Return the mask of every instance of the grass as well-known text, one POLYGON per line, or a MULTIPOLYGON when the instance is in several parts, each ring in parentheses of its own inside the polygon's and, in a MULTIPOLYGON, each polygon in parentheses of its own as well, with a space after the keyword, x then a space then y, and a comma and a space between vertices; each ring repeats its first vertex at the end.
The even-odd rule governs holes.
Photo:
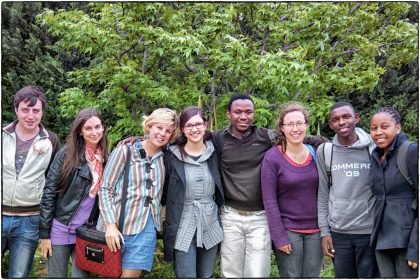
MULTIPOLYGON (((152 279, 157 278, 176 278, 172 267, 172 263, 167 263, 163 261, 163 241, 159 239, 156 247, 154 264, 151 272, 145 274, 144 278, 152 279)), ((29 278, 46 278, 47 274, 46 263, 42 258, 38 249, 35 255, 32 270, 29 278)), ((320 276, 322 278, 334 278, 334 271, 331 259, 325 256, 323 265, 320 276)), ((8 266, 8 253, 7 251, 4 258, 2 258, 1 273, 2 278, 7 278, 8 266)), ((279 278, 279 272, 276 263, 275 258, 273 253, 272 258, 272 268, 270 278, 279 278)), ((220 271, 220 258, 217 258, 216 266, 214 274, 214 278, 221 278, 220 271)), ((70 277, 71 271, 71 264, 69 264, 68 277, 70 277)), ((98 276, 92 275, 92 278, 99 278, 98 276)))

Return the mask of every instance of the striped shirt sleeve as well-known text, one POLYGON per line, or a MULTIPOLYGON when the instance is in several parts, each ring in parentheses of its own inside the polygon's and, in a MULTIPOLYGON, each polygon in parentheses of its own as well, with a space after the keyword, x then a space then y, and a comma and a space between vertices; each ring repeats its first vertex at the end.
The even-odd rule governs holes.
POLYGON ((121 182, 127 155, 127 151, 125 146, 121 146, 114 149, 109 158, 103 174, 103 178, 101 186, 99 192, 99 203, 100 211, 104 220, 105 225, 113 224, 117 224, 116 218, 117 218, 119 213, 115 207, 115 199, 120 199, 120 194, 121 182))

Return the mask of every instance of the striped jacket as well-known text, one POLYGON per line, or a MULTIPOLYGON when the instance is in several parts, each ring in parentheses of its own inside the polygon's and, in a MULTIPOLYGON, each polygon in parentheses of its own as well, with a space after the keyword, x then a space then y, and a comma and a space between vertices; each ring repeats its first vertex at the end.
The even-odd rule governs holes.
MULTIPOLYGON (((161 150, 151 158, 146 157, 142 158, 140 151, 142 149, 140 140, 131 145, 127 145, 131 150, 131 155, 129 171, 129 179, 127 193, 127 200, 123 230, 122 234, 131 235, 140 233, 145 227, 149 213, 151 210, 154 223, 157 230, 160 230, 160 211, 161 207, 160 202, 164 180, 164 172, 163 153, 161 150), (150 185, 146 182, 151 178, 150 185)), ((99 205, 101 214, 98 220, 97 229, 101 231, 106 231, 106 225, 113 224, 118 224, 121 207, 122 188, 124 176, 124 169, 127 156, 127 146, 121 146, 114 149, 109 158, 103 174, 103 180, 99 192, 99 205)))

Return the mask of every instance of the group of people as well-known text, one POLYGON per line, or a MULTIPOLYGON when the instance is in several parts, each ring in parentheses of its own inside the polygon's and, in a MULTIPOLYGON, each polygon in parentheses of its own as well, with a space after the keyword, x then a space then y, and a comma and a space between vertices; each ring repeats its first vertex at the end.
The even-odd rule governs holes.
POLYGON ((145 135, 126 139, 108 155, 106 124, 98 111, 92 108, 83 109, 76 116, 65 144, 60 150, 58 137, 40 124, 47 103, 42 88, 27 85, 16 93, 14 104, 17 120, 2 129, 3 161, 2 255, 9 249, 9 278, 28 278, 35 252, 39 244, 42 256, 47 258, 48 278, 67 278, 68 263, 72 258, 72 277, 87 278, 89 274, 75 266, 76 227, 84 225, 98 199, 100 213, 96 228, 105 233, 108 248, 112 251, 122 250, 122 278, 137 278, 152 269, 158 231, 163 231, 164 259, 172 263, 177 278, 212 278, 218 253, 221 259, 221 276, 225 278, 269 278, 271 270, 271 255, 274 251, 281 278, 319 278, 324 256, 332 257, 336 278, 416 278, 418 274, 418 144, 409 142, 402 131, 399 113, 389 107, 380 108, 371 118, 370 135, 356 126, 360 119, 350 102, 337 102, 330 108, 328 123, 335 135, 331 142, 322 137, 306 136, 310 114, 301 104, 294 102, 283 104, 276 129, 257 128, 253 125, 255 110, 254 103, 250 95, 236 94, 230 98, 226 112, 230 125, 227 129, 210 132, 204 111, 195 106, 185 107, 178 117, 175 111, 167 108, 156 109, 142 121, 145 135), (128 178, 126 197, 122 198, 124 177, 128 178), (121 227, 119 217, 123 207, 125 215, 121 227), (166 206, 166 217, 161 216, 162 206, 166 206), (124 172, 127 159, 129 163, 128 176, 124 172), (399 153, 400 148, 406 153, 403 158, 399 153))

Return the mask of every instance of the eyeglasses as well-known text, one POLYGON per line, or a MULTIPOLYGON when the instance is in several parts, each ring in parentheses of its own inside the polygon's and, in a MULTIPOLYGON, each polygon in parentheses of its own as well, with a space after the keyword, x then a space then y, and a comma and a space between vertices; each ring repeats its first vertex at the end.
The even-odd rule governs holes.
POLYGON ((281 124, 285 127, 289 129, 293 129, 295 125, 299 130, 307 128, 306 127, 306 123, 288 123, 286 124, 281 124))
POLYGON ((188 130, 192 130, 194 126, 195 127, 197 127, 195 128, 200 129, 204 127, 205 126, 204 122, 198 122, 194 124, 188 123, 184 126, 184 129, 188 130))

